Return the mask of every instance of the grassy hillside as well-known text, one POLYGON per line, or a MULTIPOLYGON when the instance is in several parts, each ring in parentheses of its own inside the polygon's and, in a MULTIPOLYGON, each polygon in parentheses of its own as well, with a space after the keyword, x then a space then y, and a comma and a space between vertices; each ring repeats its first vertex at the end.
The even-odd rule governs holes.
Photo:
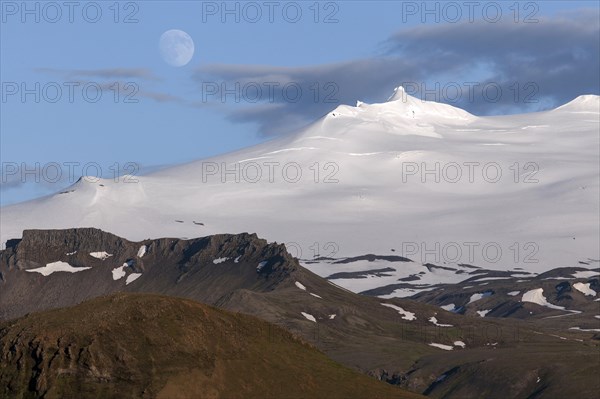
POLYGON ((419 396, 359 374, 336 363, 311 346, 281 328, 250 316, 230 312, 183 299, 147 294, 119 294, 87 301, 77 306, 27 315, 23 318, 0 324, 0 397, 5 398, 196 398, 414 398, 419 396))

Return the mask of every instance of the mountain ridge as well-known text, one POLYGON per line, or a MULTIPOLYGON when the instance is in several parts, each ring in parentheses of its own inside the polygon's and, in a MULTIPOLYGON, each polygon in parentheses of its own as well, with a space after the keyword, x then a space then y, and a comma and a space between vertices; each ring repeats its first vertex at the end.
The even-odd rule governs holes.
MULTIPOLYGON (((590 296, 572 293, 573 301, 560 294, 557 299, 571 311, 576 303, 585 304, 586 312, 565 317, 562 309, 549 309, 542 303, 527 303, 521 306, 536 313, 534 317, 491 317, 475 316, 470 313, 485 308, 488 303, 510 302, 513 297, 504 295, 505 288, 496 288, 494 281, 474 292, 481 293, 488 288, 496 292, 468 305, 466 314, 455 313, 439 307, 475 294, 461 285, 440 287, 429 295, 423 295, 420 302, 408 299, 367 297, 342 289, 304 268, 279 244, 271 244, 253 234, 225 235, 188 240, 170 238, 132 242, 95 229, 83 229, 79 239, 76 229, 61 231, 26 231, 24 241, 12 241, 13 245, 0 252, 0 319, 9 324, 28 313, 71 306, 99 297, 121 293, 144 293, 186 298, 230 311, 243 313, 275 324, 301 337, 341 364, 418 393, 426 392, 432 397, 448 397, 480 397, 483 391, 489 398, 528 397, 538 388, 535 378, 543 378, 546 392, 551 396, 563 396, 573 391, 584 395, 599 390, 590 374, 600 346, 588 324, 590 296), (574 385, 572 376, 588 381, 586 386, 574 385), (67 263, 72 269, 54 268, 57 262, 67 263), (506 380, 512 380, 516 383, 507 387, 506 380), (574 323, 582 329, 569 329, 574 323)), ((398 261, 404 265, 411 263, 402 258, 384 258, 367 255, 356 262, 398 261)), ((556 283, 547 282, 543 287, 547 300, 556 304, 557 298, 550 292, 556 283)), ((537 288, 535 281, 523 287, 537 288)), ((597 288, 591 278, 588 287, 597 288)), ((340 267, 349 267, 350 263, 336 264, 340 267)))

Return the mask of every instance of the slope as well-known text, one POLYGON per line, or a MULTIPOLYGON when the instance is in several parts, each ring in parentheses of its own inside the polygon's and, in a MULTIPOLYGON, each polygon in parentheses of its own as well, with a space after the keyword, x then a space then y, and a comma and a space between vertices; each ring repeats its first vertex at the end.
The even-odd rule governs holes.
POLYGON ((255 318, 210 307, 188 300, 143 294, 120 294, 88 301, 75 307, 33 314, 10 323, 0 324, 0 346, 2 350, 2 361, 0 366, 1 398, 120 398, 127 397, 150 398, 277 398, 283 397, 374 398, 416 398, 420 396, 374 380, 338 365, 312 347, 286 331, 255 318))

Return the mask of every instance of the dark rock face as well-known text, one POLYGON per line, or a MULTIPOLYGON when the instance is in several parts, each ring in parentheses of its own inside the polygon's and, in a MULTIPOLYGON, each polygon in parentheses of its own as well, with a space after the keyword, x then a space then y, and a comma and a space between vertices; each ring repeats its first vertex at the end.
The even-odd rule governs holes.
POLYGON ((568 281, 567 283, 566 281, 558 284, 555 287, 556 290, 559 295, 564 293, 566 292, 570 292, 571 290, 571 286, 568 281))
POLYGON ((378 260, 385 260, 391 262, 408 262, 412 261, 408 258, 400 256, 392 256, 368 254, 366 255, 356 257, 348 258, 334 262, 334 264, 345 264, 354 262, 364 260, 371 262, 378 260))
POLYGON ((107 248, 114 252, 118 255, 124 252, 127 247, 127 241, 109 233, 93 228, 84 228, 80 229, 54 230, 24 230, 22 240, 15 246, 17 258, 21 258, 25 260, 42 263, 51 258, 61 258, 65 252, 82 251, 91 251, 89 252, 101 251, 107 248))
POLYGON ((394 272, 395 269, 387 267, 389 268, 374 269, 366 271, 350 272, 341 272, 335 273, 327 277, 328 280, 340 279, 351 278, 368 278, 369 275, 374 275, 379 277, 384 276, 389 276, 391 275, 386 273, 390 272, 394 272))
POLYGON ((167 238, 134 243, 98 229, 85 228, 62 230, 25 230, 22 239, 11 241, 6 250, 0 252, 0 320, 18 317, 28 312, 73 305, 87 299, 120 291, 137 291, 161 293, 191 297, 207 303, 216 303, 223 297, 238 289, 248 289, 261 292, 268 292, 286 281, 298 268, 297 261, 288 254, 283 244, 270 244, 253 234, 218 235, 190 240, 171 239, 167 238), (86 267, 90 269, 74 273, 56 272, 46 276, 30 271, 58 261, 67 263, 73 267, 86 267), (116 281, 113 277, 113 270, 125 265, 123 269, 124 276, 116 281), (127 285, 126 280, 133 273, 142 274, 135 282, 127 285), (99 259, 90 255, 97 252, 109 254, 105 259, 99 259), (139 258, 138 253, 142 245, 146 247, 145 253, 139 258))
POLYGON ((398 372, 391 372, 385 369, 377 369, 368 372, 367 374, 374 377, 378 380, 386 382, 393 385, 407 385, 408 378, 405 374, 398 372))

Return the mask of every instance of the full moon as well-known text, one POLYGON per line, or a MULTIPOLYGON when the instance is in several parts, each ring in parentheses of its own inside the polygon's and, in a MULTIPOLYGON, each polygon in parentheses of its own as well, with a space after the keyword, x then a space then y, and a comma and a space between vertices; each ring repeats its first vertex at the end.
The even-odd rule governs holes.
POLYGON ((164 32, 161 36, 159 42, 159 48, 162 58, 170 65, 177 67, 183 66, 189 63, 194 54, 195 47, 192 39, 185 31, 174 29, 164 32))

